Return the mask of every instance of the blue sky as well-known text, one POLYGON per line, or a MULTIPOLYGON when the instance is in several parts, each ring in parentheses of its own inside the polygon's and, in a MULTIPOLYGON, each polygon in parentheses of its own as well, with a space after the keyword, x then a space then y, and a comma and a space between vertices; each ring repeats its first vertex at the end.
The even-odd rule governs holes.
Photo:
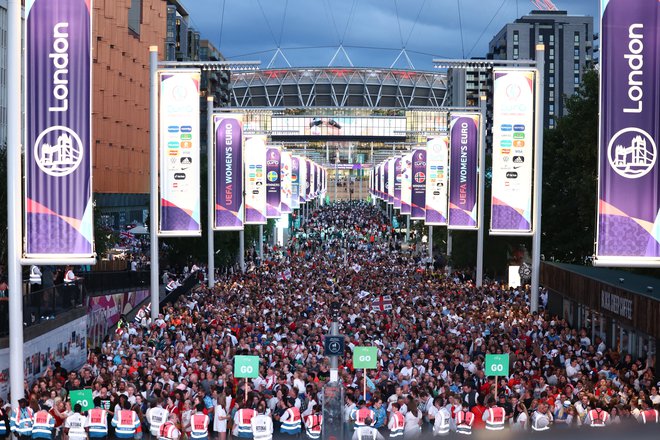
MULTIPOLYGON (((342 42, 354 65, 365 67, 389 67, 395 60, 404 45, 415 68, 422 70, 431 70, 433 57, 461 58, 485 55, 491 38, 502 26, 533 9, 530 0, 181 0, 191 15, 192 25, 201 31, 202 37, 211 40, 229 59, 262 61, 262 69, 268 65, 279 46, 292 66, 297 67, 327 66, 342 42)), ((554 4, 560 9, 576 15, 592 15, 598 28, 598 0, 554 0, 554 4)), ((332 65, 348 65, 345 56, 340 53, 332 65)), ((273 64, 277 67, 287 66, 284 60, 279 54, 273 64)), ((396 62, 396 67, 408 67, 408 62, 402 57, 396 62)))

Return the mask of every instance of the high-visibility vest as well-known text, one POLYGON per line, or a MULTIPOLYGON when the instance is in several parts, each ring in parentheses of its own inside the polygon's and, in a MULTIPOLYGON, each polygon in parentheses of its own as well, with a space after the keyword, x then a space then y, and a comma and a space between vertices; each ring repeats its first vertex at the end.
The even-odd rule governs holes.
POLYGON ((82 440, 87 438, 87 435, 85 429, 86 418, 82 414, 78 413, 75 413, 67 417, 65 421, 65 428, 68 428, 68 436, 69 440, 82 440))
POLYGON ((435 416, 434 427, 434 434, 445 435, 449 433, 450 429, 451 416, 448 410, 444 407, 439 410, 435 416))
POLYGON ((306 432, 308 437, 312 439, 319 439, 321 435, 322 429, 322 416, 319 414, 311 414, 313 415, 308 415, 305 419, 306 432))
POLYGON ((18 435, 26 436, 30 436, 32 432, 33 421, 32 420, 33 416, 33 412, 31 408, 28 407, 23 409, 19 408, 15 409, 12 413, 11 417, 10 422, 11 431, 18 435))
POLYGON ((98 438, 107 436, 108 432, 107 419, 107 411, 98 407, 93 409, 89 410, 87 418, 87 425, 90 438, 98 438))
POLYGON ((605 411, 600 409, 591 409, 588 413, 591 422, 590 427, 604 427, 606 422, 609 418, 609 414, 605 411))
POLYGON ((393 412, 388 426, 390 430, 390 438, 402 437, 403 435, 405 424, 405 419, 403 415, 400 411, 395 411, 397 412, 393 412))
POLYGON ((291 407, 286 410, 288 416, 287 420, 283 421, 279 432, 293 435, 301 433, 301 417, 299 409, 295 407, 291 407))
POLYGON ((208 426, 210 421, 208 416, 205 414, 199 412, 192 415, 190 420, 191 430, 190 439, 201 439, 208 438, 208 426))
POLYGON ((641 415, 642 421, 644 424, 649 423, 659 423, 659 418, 658 411, 654 409, 650 408, 640 413, 642 414, 641 415))
POLYGON ((469 411, 464 411, 462 410, 456 413, 456 432, 460 434, 471 435, 472 425, 474 421, 474 414, 469 411))
POLYGON ((35 438, 50 439, 52 438, 53 430, 55 425, 55 421, 52 415, 45 410, 40 410, 34 414, 33 418, 32 437, 35 438))
POLYGON ((375 416, 373 411, 367 408, 361 408, 356 411, 354 416, 355 420, 355 429, 361 426, 366 426, 365 419, 369 418, 373 421, 375 421, 375 416))
POLYGON ((272 440, 273 432, 272 419, 268 416, 264 414, 258 414, 253 417, 251 421, 253 436, 254 440, 272 440))
POLYGON ((160 435, 160 427, 167 421, 169 416, 169 412, 165 409, 161 407, 158 406, 148 409, 146 416, 150 427, 150 433, 156 437, 160 435))
POLYGON ((486 422, 486 429, 491 430, 500 430, 504 429, 505 421, 505 410, 501 407, 495 406, 488 409, 489 413, 489 416, 486 422))
POLYGON ((115 427, 115 435, 119 438, 132 438, 140 424, 137 414, 131 410, 119 410, 115 415, 112 421, 112 425, 115 427))
POLYGON ((362 426, 356 430, 357 438, 359 440, 376 440, 378 436, 378 432, 374 427, 364 425, 362 426))
POLYGON ((549 429, 550 420, 546 415, 535 411, 532 415, 532 421, 531 426, 534 431, 544 431, 549 429))
POLYGON ((5 418, 5 414, 4 410, 0 409, 0 436, 6 436, 8 433, 8 426, 6 425, 5 418))
POLYGON ((160 426, 159 433, 159 440, 173 440, 180 437, 180 433, 173 422, 167 421, 160 426))
POLYGON ((238 437, 245 438, 252 438, 253 436, 251 426, 251 420, 255 414, 255 410, 247 408, 242 408, 244 409, 239 409, 237 413, 239 421, 238 422, 237 433, 238 437))

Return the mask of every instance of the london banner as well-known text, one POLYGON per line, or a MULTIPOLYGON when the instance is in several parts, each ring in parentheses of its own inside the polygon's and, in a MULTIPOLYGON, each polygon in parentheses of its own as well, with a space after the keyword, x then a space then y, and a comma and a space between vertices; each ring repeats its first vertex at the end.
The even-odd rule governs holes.
POLYGON ((160 82, 160 135, 159 139, 161 160, 160 165, 160 219, 159 236, 201 236, 200 211, 200 166, 199 143, 199 115, 200 109, 199 92, 200 70, 175 71, 164 71, 159 74, 160 82))
POLYGON ((215 147, 214 167, 215 213, 213 230, 242 230, 244 217, 243 182, 243 150, 242 115, 223 115, 214 115, 214 123, 216 140, 215 147))
POLYGON ((448 229, 478 229, 478 224, 477 214, 479 181, 478 170, 480 135, 480 114, 463 114, 457 113, 452 115, 450 125, 450 135, 449 196, 448 229))
POLYGON ((660 2, 651 0, 610 0, 601 2, 601 79, 598 208, 596 250, 594 264, 604 266, 660 266, 660 167, 658 163, 658 144, 660 136, 660 2))
POLYGON ((245 224, 267 224, 266 214, 267 210, 266 195, 266 136, 262 135, 257 135, 253 136, 247 136, 244 142, 245 204, 245 224))
MULTIPOLYGON (((36 0, 26 3, 25 10, 25 130, 25 257, 34 259, 41 258, 56 259, 64 263, 92 258, 94 253, 92 208, 91 109, 91 17, 90 2, 66 0, 36 0)), ((19 187, 11 190, 20 192, 19 187)))
POLYGON ((426 192, 426 181, 427 153, 424 148, 416 148, 412 154, 412 171, 411 194, 411 211, 410 220, 425 220, 426 192))
POLYGON ((427 164, 427 175, 425 224, 431 226, 443 226, 447 224, 447 195, 449 138, 445 135, 434 137, 427 139, 427 154, 426 158, 427 164))
POLYGON ((279 218, 281 215, 281 152, 279 148, 273 147, 268 147, 266 150, 266 181, 267 218, 279 218))
POLYGON ((532 187, 534 148, 533 142, 534 130, 534 89, 535 75, 533 70, 513 69, 493 69, 494 78, 492 180, 491 235, 532 235, 532 187))
POLYGON ((292 193, 292 203, 291 205, 292 209, 300 209, 300 181, 299 177, 300 169, 300 159, 298 156, 292 155, 291 164, 291 171, 292 193))
POLYGON ((284 215, 292 212, 292 173, 291 175, 292 167, 292 154, 287 151, 282 151, 281 156, 281 211, 284 215))

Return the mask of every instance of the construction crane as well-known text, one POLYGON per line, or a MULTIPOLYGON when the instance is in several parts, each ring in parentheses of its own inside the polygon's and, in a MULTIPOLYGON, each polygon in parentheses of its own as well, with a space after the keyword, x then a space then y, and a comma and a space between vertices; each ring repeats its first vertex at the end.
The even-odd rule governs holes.
POLYGON ((531 0, 531 3, 539 10, 553 11, 557 11, 558 9, 551 0, 531 0))

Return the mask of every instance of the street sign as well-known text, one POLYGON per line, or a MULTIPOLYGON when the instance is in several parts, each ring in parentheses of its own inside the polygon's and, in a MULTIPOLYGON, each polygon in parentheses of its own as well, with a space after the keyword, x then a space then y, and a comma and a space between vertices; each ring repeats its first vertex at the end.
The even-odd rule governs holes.
POLYGON ((234 377, 239 378, 257 378, 259 375, 259 356, 248 356, 242 355, 240 356, 235 356, 234 364, 234 377))
POLYGON ((343 356, 345 351, 344 339, 344 335, 326 335, 324 339, 324 351, 325 356, 343 356))
POLYGON ((493 354, 486 354, 485 365, 485 372, 487 376, 509 376, 509 355, 505 354, 501 355, 493 354))
POLYGON ((355 369, 377 369, 377 347, 355 347, 353 354, 353 365, 355 369))
POLYGON ((82 411, 87 411, 94 408, 92 389, 86 389, 84 390, 74 390, 70 391, 69 396, 71 401, 72 409, 76 404, 80 404, 82 411))

